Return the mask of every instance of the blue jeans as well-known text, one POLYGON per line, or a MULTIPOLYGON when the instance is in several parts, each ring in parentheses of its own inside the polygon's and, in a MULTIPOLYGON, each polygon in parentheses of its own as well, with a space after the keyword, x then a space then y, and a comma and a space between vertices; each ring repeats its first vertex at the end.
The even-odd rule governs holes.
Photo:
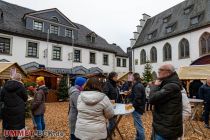
POLYGON ((204 114, 203 112, 204 117, 204 121, 206 125, 209 125, 209 120, 210 106, 207 104, 205 104, 204 107, 204 114))
POLYGON ((37 129, 38 131, 42 131, 45 130, 45 126, 44 115, 36 115, 35 114, 34 119, 36 123, 37 129))
POLYGON ((115 115, 113 118, 109 119, 108 131, 110 135, 111 131, 115 128, 114 127, 116 124, 117 117, 115 115))
POLYGON ((155 136, 155 140, 167 140, 161 136, 156 134, 155 136))
POLYGON ((143 125, 141 118, 142 115, 139 113, 135 111, 131 114, 133 115, 134 123, 136 130, 137 134, 136 135, 136 140, 145 140, 144 128, 143 125))
POLYGON ((152 133, 152 134, 151 138, 152 136, 151 140, 168 140, 164 138, 155 132, 153 128, 152 133))

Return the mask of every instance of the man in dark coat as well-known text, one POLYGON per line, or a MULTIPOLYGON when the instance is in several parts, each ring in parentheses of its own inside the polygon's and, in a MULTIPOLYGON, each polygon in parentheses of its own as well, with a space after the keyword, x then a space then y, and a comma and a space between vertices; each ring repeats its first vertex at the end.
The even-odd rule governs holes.
POLYGON ((181 86, 180 81, 177 74, 176 75, 175 69, 172 65, 168 64, 164 64, 166 65, 161 66, 158 71, 159 76, 158 77, 159 80, 154 81, 156 82, 151 87, 151 92, 149 96, 149 102, 154 105, 153 120, 153 132, 152 139, 155 140, 163 139, 172 140, 176 140, 180 137, 181 137, 183 132, 182 117, 182 103, 181 86))
POLYGON ((203 116, 204 114, 204 119, 205 127, 209 129, 210 129, 209 123, 209 119, 210 105, 210 77, 208 77, 207 80, 206 84, 200 87, 199 92, 199 94, 200 98, 204 100, 204 112, 203 116))
MULTIPOLYGON (((24 86, 21 81, 22 76, 18 73, 16 73, 13 79, 6 82, 2 90, 1 94, 1 98, 4 103, 3 116, 3 129, 8 130, 20 130, 24 128, 25 128, 25 102, 27 101, 28 97, 26 93, 26 90, 24 86)), ((16 139, 18 138, 14 138, 12 139, 16 139)), ((8 139, 10 139, 9 137, 8 139)))
POLYGON ((194 98, 195 97, 197 99, 199 99, 199 92, 198 94, 199 90, 199 88, 204 84, 199 80, 194 80, 194 81, 190 83, 189 88, 189 90, 190 98, 194 98))
POLYGON ((143 140, 145 139, 144 130, 143 124, 141 118, 142 116, 145 111, 145 106, 146 98, 144 86, 141 83, 140 75, 138 73, 134 73, 133 75, 134 79, 133 86, 131 91, 131 95, 129 97, 132 104, 135 110, 132 114, 133 116, 134 123, 136 130, 136 140, 143 140))

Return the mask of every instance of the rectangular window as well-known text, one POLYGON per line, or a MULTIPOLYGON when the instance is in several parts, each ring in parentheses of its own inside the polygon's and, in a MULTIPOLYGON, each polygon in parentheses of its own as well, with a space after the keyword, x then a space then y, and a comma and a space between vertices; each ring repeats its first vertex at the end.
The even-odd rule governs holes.
POLYGON ((104 54, 103 57, 103 65, 108 65, 109 61, 108 55, 104 54))
POLYGON ((95 60, 95 53, 90 52, 90 64, 95 64, 96 63, 95 60))
POLYGON ((58 26, 52 25, 50 27, 50 33, 58 35, 58 26))
POLYGON ((81 51, 79 50, 74 50, 74 62, 81 62, 81 51))
POLYGON ((43 23, 38 21, 34 21, 33 28, 34 30, 38 30, 42 31, 43 29, 43 23))
POLYGON ((10 54, 10 40, 11 39, 7 38, 0 37, 0 53, 3 54, 10 54))
POLYGON ((66 29, 65 32, 65 36, 68 37, 72 37, 73 31, 69 29, 66 29))
POLYGON ((54 46, 53 49, 53 60, 61 60, 61 47, 54 46))
POLYGON ((27 56, 30 57, 38 57, 38 43, 32 42, 28 42, 27 45, 28 45, 27 52, 27 56))
POLYGON ((121 59, 119 58, 117 58, 117 67, 121 67, 121 59))
POLYGON ((127 62, 126 59, 123 59, 123 67, 126 67, 127 64, 125 63, 127 62))

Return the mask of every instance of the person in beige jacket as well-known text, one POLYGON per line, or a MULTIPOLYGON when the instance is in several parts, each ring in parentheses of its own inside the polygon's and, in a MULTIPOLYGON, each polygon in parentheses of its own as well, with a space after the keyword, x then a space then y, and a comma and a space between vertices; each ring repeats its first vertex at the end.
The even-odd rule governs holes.
POLYGON ((89 79, 86 86, 85 87, 85 91, 81 92, 81 93, 78 98, 77 105, 78 113, 76 125, 75 135, 78 139, 85 140, 99 140, 106 139, 107 137, 107 130, 106 121, 114 116, 114 112, 113 107, 110 101, 107 96, 103 93, 100 92, 102 88, 102 84, 99 80, 95 78, 90 78, 92 79, 89 79))

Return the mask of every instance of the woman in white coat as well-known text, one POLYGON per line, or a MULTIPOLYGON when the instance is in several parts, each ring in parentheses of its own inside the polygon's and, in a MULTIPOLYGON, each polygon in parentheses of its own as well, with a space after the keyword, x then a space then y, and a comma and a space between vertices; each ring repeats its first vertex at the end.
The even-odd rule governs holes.
POLYGON ((77 118, 75 134, 78 139, 85 140, 99 140, 106 139, 107 137, 107 131, 106 120, 111 118, 114 116, 114 112, 113 107, 109 99, 108 98, 104 93, 100 92, 102 88, 102 84, 99 80, 95 78, 90 78, 92 79, 89 79, 85 87, 85 91, 82 92, 78 98, 77 104, 78 114, 77 118))

